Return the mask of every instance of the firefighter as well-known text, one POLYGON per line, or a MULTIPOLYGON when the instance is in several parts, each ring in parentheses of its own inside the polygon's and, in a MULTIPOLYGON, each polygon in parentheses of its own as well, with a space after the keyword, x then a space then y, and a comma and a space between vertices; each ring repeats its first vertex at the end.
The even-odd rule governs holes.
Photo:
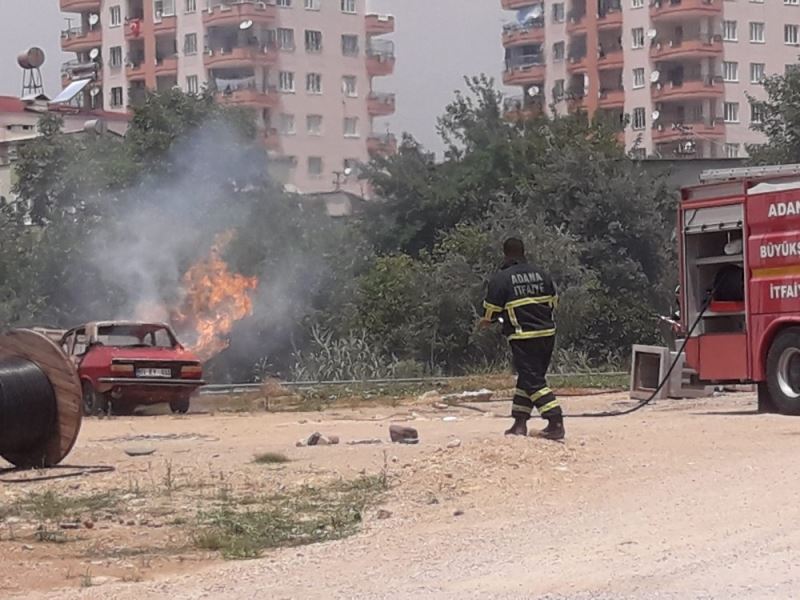
POLYGON ((500 269, 490 280, 484 306, 485 312, 480 324, 484 328, 495 322, 501 322, 503 332, 509 339, 512 352, 512 361, 518 376, 512 407, 513 424, 505 435, 527 435, 527 423, 535 408, 548 425, 539 435, 548 439, 557 440, 563 439, 565 435, 562 410, 553 392, 547 385, 546 377, 554 347, 556 331, 553 312, 557 304, 557 291, 550 277, 527 263, 523 241, 516 238, 509 238, 503 243, 504 261, 500 269))

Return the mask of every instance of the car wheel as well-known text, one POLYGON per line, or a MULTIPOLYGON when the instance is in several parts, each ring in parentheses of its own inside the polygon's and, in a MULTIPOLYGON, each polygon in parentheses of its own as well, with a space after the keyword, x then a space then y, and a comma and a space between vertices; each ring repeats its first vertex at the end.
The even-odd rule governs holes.
POLYGON ((83 407, 83 411, 86 416, 103 415, 108 414, 109 403, 107 397, 103 394, 98 393, 89 382, 82 383, 83 407))
POLYGON ((767 385, 770 397, 779 413, 789 415, 800 415, 800 328, 787 328, 778 334, 770 347, 767 358, 767 385))
POLYGON ((170 408, 173 413, 183 414, 187 413, 190 407, 190 398, 182 398, 184 399, 174 400, 170 402, 170 408))

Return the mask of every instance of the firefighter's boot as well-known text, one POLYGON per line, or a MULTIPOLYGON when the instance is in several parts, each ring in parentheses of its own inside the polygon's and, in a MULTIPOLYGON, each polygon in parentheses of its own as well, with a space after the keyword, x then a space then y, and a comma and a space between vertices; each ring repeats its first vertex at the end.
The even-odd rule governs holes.
POLYGON ((514 423, 511 428, 505 431, 505 435, 526 436, 528 432, 527 427, 528 416, 517 413, 511 413, 514 418, 514 423))
POLYGON ((562 440, 565 436, 565 430, 562 416, 557 416, 549 418, 547 427, 538 433, 538 437, 550 440, 562 440))

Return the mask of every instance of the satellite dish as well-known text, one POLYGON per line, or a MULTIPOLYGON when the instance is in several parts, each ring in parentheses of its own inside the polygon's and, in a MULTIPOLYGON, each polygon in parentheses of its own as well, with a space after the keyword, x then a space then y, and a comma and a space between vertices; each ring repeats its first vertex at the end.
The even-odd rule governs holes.
POLYGON ((91 133, 99 135, 106 133, 107 129, 107 124, 105 120, 101 119, 93 119, 85 122, 84 127, 84 131, 87 133, 91 133))
POLYGON ((348 167, 344 169, 343 174, 347 177, 351 175, 353 171, 353 169, 349 167, 348 167))
POLYGON ((530 13, 530 17, 535 20, 541 18, 543 10, 541 4, 537 4, 532 8, 530 13))
POLYGON ((90 94, 93 98, 94 97, 98 96, 101 92, 100 88, 98 87, 94 87, 90 90, 90 94))
POLYGON ((100 50, 97 48, 92 48, 94 49, 90 50, 89 55, 90 59, 94 61, 95 60, 100 56, 100 50))
POLYGON ((242 21, 239 26, 240 30, 248 30, 253 27, 254 23, 254 21, 250 19, 249 19, 242 21))
POLYGON ((656 70, 655 70, 650 74, 650 79, 651 83, 656 83, 659 81, 660 77, 660 71, 656 70))
POLYGON ((589 87, 590 83, 590 79, 588 74, 584 73, 583 80, 584 78, 584 87, 587 88, 589 87))
POLYGON ((651 117, 652 121, 657 121, 660 117, 660 111, 656 110, 652 112, 651 117))
POLYGON ((652 40, 656 38, 657 34, 657 31, 654 29, 650 29, 647 31, 647 35, 648 39, 652 40))
POLYGON ((17 59, 19 66, 24 69, 38 69, 45 63, 45 53, 40 47, 32 47, 20 54, 17 59))
POLYGON ((535 85, 534 85, 529 88, 527 92, 530 97, 534 97, 538 95, 541 91, 539 87, 535 85))
POLYGON ((89 24, 93 27, 98 24, 100 20, 100 16, 97 13, 93 13, 89 15, 88 20, 89 24))

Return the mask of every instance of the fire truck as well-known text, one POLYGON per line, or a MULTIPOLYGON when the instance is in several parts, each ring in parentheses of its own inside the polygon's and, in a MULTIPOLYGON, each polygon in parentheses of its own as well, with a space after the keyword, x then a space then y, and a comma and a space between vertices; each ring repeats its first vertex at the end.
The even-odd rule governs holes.
POLYGON ((695 371, 700 382, 711 384, 728 383, 757 383, 759 410, 800 415, 800 165, 781 165, 704 171, 699 184, 682 189, 678 217, 678 231, 680 262, 680 301, 686 365, 695 371))

